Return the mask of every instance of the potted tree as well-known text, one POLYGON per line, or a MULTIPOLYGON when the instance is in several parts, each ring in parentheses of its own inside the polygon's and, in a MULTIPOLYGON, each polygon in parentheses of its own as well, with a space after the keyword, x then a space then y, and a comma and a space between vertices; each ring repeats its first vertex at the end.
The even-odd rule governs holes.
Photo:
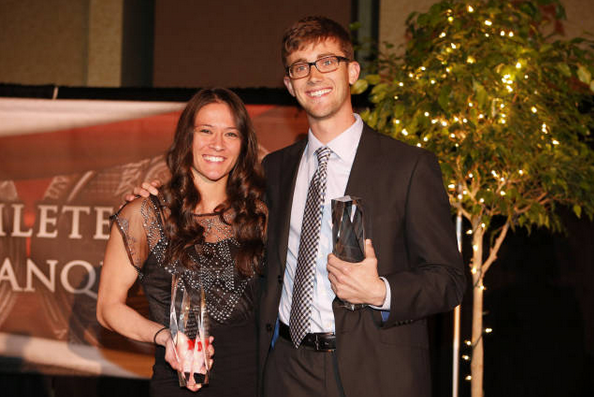
POLYGON ((376 69, 353 85, 353 93, 369 92, 372 107, 362 113, 363 119, 378 131, 431 151, 438 156, 452 207, 466 219, 472 242, 472 258, 469 265, 472 276, 473 296, 471 383, 471 396, 483 396, 483 279, 496 260, 498 252, 510 229, 537 226, 559 231, 562 226, 556 210, 560 206, 568 206, 579 217, 585 214, 592 219, 594 212, 594 153, 590 134, 594 120, 582 106, 592 102, 594 65, 593 42, 585 39, 561 40, 555 32, 554 21, 564 17, 564 9, 558 1, 441 0, 426 13, 414 13, 406 20, 410 37, 403 55, 396 55, 388 46, 373 63, 376 69))

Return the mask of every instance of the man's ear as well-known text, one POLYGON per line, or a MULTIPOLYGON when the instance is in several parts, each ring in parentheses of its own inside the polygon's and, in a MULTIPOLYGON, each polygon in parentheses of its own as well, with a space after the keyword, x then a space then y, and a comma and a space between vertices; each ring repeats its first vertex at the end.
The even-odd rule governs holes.
POLYGON ((295 93, 292 85, 292 81, 289 76, 285 75, 283 80, 284 84, 289 92, 293 97, 295 97, 295 93))
POLYGON ((361 68, 359 63, 355 61, 352 61, 348 63, 349 83, 351 85, 355 83, 358 80, 361 68))

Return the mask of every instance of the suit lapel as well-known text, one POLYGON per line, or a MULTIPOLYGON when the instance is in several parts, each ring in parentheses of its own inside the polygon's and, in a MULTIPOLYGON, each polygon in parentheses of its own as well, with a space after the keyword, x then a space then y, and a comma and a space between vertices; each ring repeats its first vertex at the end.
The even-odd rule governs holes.
POLYGON ((298 168, 307 140, 305 139, 295 146, 294 149, 287 153, 282 160, 282 165, 281 180, 279 186, 280 190, 279 199, 279 212, 281 225, 280 226, 279 247, 278 252, 280 257, 278 259, 281 266, 281 274, 283 274, 285 269, 288 245, 289 232, 290 228, 291 211, 298 168))
POLYGON ((359 191, 363 186, 363 188, 368 184, 370 175, 373 175, 369 166, 375 164, 374 157, 376 145, 375 144, 374 133, 368 125, 364 124, 364 126, 353 164, 351 170, 345 191, 345 195, 356 195, 353 191, 359 191))

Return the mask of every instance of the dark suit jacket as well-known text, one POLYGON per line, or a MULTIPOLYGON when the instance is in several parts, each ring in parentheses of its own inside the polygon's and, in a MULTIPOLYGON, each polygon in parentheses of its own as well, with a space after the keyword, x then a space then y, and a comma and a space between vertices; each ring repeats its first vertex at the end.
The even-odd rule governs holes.
MULTIPOLYGON (((465 287, 463 266, 457 247, 448 199, 443 186, 440 168, 434 155, 425 150, 410 146, 378 133, 365 125, 346 189, 346 194, 363 198, 371 229, 370 233, 378 260, 378 273, 389 281, 391 292, 391 306, 389 318, 383 323, 379 311, 369 308, 351 311, 338 307, 335 299, 333 306, 336 327, 338 367, 346 396, 429 396, 431 392, 426 318, 430 315, 450 310, 460 303, 465 287)), ((259 374, 261 379, 277 318, 285 267, 293 192, 299 163, 306 144, 305 140, 266 156, 263 163, 267 179, 267 202, 269 209, 267 259, 259 311, 259 374)))

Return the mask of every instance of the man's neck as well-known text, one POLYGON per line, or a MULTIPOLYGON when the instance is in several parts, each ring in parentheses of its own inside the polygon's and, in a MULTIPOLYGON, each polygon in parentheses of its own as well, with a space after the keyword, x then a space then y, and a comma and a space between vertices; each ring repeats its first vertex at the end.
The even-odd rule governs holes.
POLYGON ((308 116, 309 125, 313 134, 322 144, 326 144, 344 132, 355 123, 356 120, 352 112, 352 108, 348 111, 341 114, 336 114, 331 117, 324 119, 314 119, 308 116))

